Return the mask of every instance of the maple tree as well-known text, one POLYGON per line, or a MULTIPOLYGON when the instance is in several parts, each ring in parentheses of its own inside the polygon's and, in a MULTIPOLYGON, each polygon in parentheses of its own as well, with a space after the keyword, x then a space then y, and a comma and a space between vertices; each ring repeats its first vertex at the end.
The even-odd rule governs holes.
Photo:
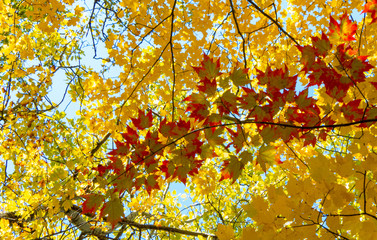
POLYGON ((160 1, 96 0, 91 3, 71 0, 29 1, 4 1, 0 2, 0 65, 1 87, 0 124, 1 194, 0 235, 5 239, 261 239, 375 239, 377 235, 376 175, 377 171, 376 139, 377 135, 376 22, 377 1, 254 1, 250 0, 236 1, 160 1), (185 185, 186 195, 171 189, 178 183, 185 185))

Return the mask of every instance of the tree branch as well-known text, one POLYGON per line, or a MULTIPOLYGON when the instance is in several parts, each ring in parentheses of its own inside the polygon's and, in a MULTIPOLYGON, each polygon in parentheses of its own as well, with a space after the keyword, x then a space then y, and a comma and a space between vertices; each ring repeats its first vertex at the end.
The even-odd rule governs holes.
POLYGON ((189 236, 195 236, 212 237, 212 239, 216 240, 218 239, 216 235, 209 234, 200 232, 197 232, 186 230, 170 227, 164 226, 159 226, 148 224, 143 224, 137 223, 133 221, 128 220, 124 220, 119 223, 135 227, 141 230, 153 230, 164 231, 182 234, 189 236))
POLYGON ((300 45, 289 33, 285 31, 281 25, 274 19, 266 13, 256 4, 251 0, 247 0, 249 3, 253 5, 255 9, 256 9, 261 13, 275 24, 281 31, 293 41, 296 45, 300 46, 300 45))
POLYGON ((173 4, 172 10, 171 13, 171 27, 169 44, 170 46, 171 57, 172 71, 173 75, 172 92, 172 121, 174 121, 174 117, 175 107, 174 100, 175 92, 176 78, 175 61, 173 48, 173 44, 174 26, 174 13, 177 0, 175 0, 173 4))
POLYGON ((245 45, 245 39, 239 27, 238 21, 237 20, 236 13, 235 9, 233 5, 233 1, 231 0, 229 0, 230 6, 231 6, 231 10, 234 22, 235 22, 236 27, 237 31, 240 36, 242 40, 242 49, 244 61, 244 67, 246 70, 247 66, 246 52, 245 45))
POLYGON ((98 237, 99 240, 105 240, 107 239, 106 235, 108 234, 99 228, 96 228, 92 229, 92 225, 88 223, 88 222, 84 220, 80 212, 80 211, 75 210, 71 209, 67 211, 66 210, 66 214, 69 218, 70 222, 76 226, 84 235, 92 235, 98 237))
MULTIPOLYGON (((80 230, 83 236, 94 236, 101 240, 106 240, 108 239, 107 235, 111 232, 106 232, 99 228, 95 228, 87 221, 83 217, 82 208, 73 204, 72 208, 65 212, 66 215, 71 223, 80 230)), ((164 226, 160 226, 149 224, 143 224, 135 222, 133 220, 135 216, 135 213, 131 213, 131 214, 118 223, 123 229, 127 226, 135 227, 139 229, 140 231, 145 230, 151 230, 164 231, 173 233, 182 234, 188 236, 202 236, 207 238, 210 237, 214 240, 218 240, 217 236, 212 234, 205 233, 186 230, 172 227, 164 226)), ((11 223, 15 223, 22 227, 23 227, 23 222, 28 222, 36 220, 33 214, 26 220, 20 215, 16 212, 8 212, 4 213, 0 213, 0 219, 8 219, 11 223)), ((89 217, 93 217, 93 215, 83 214, 89 217)), ((102 219, 105 221, 108 219, 104 218, 102 219)))
POLYGON ((91 158, 99 149, 107 140, 110 137, 111 133, 107 133, 103 139, 99 142, 97 144, 95 148, 91 150, 90 154, 91 158))

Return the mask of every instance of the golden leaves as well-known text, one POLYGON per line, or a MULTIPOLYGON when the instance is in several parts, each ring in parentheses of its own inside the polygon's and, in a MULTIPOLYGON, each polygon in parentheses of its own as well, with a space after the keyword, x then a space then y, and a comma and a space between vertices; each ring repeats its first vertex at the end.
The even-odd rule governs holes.
POLYGON ((219 224, 217 228, 216 236, 220 239, 218 240, 234 240, 234 232, 233 228, 229 225, 225 225, 219 224))
POLYGON ((308 159, 310 170, 311 177, 312 177, 314 181, 321 182, 323 181, 327 183, 331 183, 331 182, 335 181, 335 176, 334 176, 332 171, 331 170, 329 161, 326 157, 322 156, 323 157, 320 157, 308 159))
MULTIPOLYGON (((200 223, 201 230, 218 235, 219 239, 277 238, 285 235, 287 239, 307 238, 312 239, 325 235, 325 224, 335 233, 356 234, 361 238, 375 237, 375 223, 364 216, 349 217, 324 215, 375 213, 376 129, 357 126, 337 128, 305 129, 256 124, 249 122, 273 120, 273 125, 289 120, 289 124, 326 125, 375 117, 375 88, 370 87, 374 73, 363 53, 374 55, 374 29, 357 19, 340 17, 343 11, 362 10, 362 5, 353 1, 288 1, 288 8, 280 1, 259 1, 258 6, 272 18, 267 18, 247 1, 233 1, 234 7, 227 1, 110 1, 93 1, 94 8, 72 0, 35 1, 0 1, 1 126, 2 130, 0 152, 7 163, 1 164, 1 179, 4 184, 3 198, 7 199, 6 210, 30 210, 45 205, 47 214, 38 213, 38 217, 47 219, 35 239, 49 234, 65 216, 61 213, 80 203, 76 193, 103 196, 84 206, 95 212, 105 200, 102 214, 115 225, 129 209, 141 212, 134 221, 146 225, 156 223, 148 214, 164 218, 159 223, 194 231, 200 223), (106 155, 112 143, 105 141, 94 154, 90 154, 108 133, 112 133, 115 139, 132 122, 140 130, 130 137, 150 142, 135 156, 149 165, 136 180, 138 188, 144 183, 167 188, 164 194, 154 190, 148 198, 141 188, 132 191, 134 164, 127 170, 114 166, 129 163, 131 154, 140 147, 138 140, 122 147, 123 156, 120 161, 108 162, 106 155), (314 67, 313 71, 336 68, 341 75, 340 83, 350 87, 339 92, 340 86, 330 81, 322 81, 325 75, 313 73, 319 83, 336 85, 330 92, 318 83, 315 99, 310 88, 295 100, 296 79, 284 78, 295 75, 302 84, 311 82, 298 63, 314 67), (169 194, 168 184, 171 178, 159 178, 163 160, 175 159, 175 165, 166 166, 190 187, 193 205, 184 210, 178 208, 181 203, 169 194), (204 63, 209 78, 218 77, 219 82, 203 80, 199 90, 208 93, 196 101, 183 101, 188 95, 195 96, 193 90, 199 81, 191 66, 198 66, 204 53, 221 61, 204 63), (333 34, 344 40, 355 38, 359 42, 343 48, 344 55, 337 54, 325 35, 318 37, 323 27, 328 25, 331 10, 333 34), (51 101, 51 90, 57 82, 60 94, 68 87, 70 97, 59 106, 51 101), (276 23, 280 24, 300 45, 309 44, 312 38, 313 48, 302 48, 303 58, 299 61, 299 51, 276 23), (60 113, 71 99, 76 103, 77 116, 70 120, 69 115, 60 113), (203 168, 193 167, 187 179, 190 161, 181 154, 186 151, 195 156, 195 161, 203 161, 203 168), (148 162, 143 154, 157 151, 166 145, 164 152, 155 162, 148 162), (255 68, 270 70, 271 74, 258 84, 255 68), (315 117, 305 110, 315 103, 320 106, 315 117), (219 182, 220 177, 230 178, 233 173, 233 185, 227 185, 228 181, 219 182), (364 74, 368 79, 360 85, 354 78, 364 74), (173 122, 163 128, 156 132, 163 119, 173 122), (342 69, 351 59, 355 59, 349 72, 342 69), (344 96, 344 104, 335 103, 334 96, 344 96), (272 78, 276 72, 271 69, 284 69, 278 77, 272 78), (271 94, 263 93, 262 82, 271 94), (178 129, 189 122, 190 129, 178 129), (255 171, 257 161, 263 171, 255 171), (120 196, 111 196, 110 191, 119 192, 120 196), (113 171, 122 171, 118 179, 113 171), (280 157, 284 164, 275 165, 280 157), (219 73, 230 73, 224 79, 219 73), (214 230, 220 218, 223 223, 214 230), (185 134, 185 140, 175 139, 185 134), (9 170, 10 160, 14 169, 9 170), (356 56, 346 57, 351 52, 356 56), (174 123, 180 117, 182 121, 174 123)), ((1 219, 0 228, 3 232, 9 222, 1 219)), ((13 231, 20 233, 29 229, 14 226, 13 231)), ((370 2, 365 10, 374 19, 370 2)), ((375 56, 370 56, 370 65, 375 63, 375 56)), ((163 233, 156 233, 155 238, 164 237, 163 233)))

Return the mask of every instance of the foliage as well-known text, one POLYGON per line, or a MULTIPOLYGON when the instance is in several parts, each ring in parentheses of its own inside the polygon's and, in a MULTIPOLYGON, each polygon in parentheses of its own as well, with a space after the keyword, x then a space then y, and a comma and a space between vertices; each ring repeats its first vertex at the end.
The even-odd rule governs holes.
POLYGON ((176 0, 162 1, 95 0, 91 3, 71 0, 29 1, 4 1, 0 2, 0 75, 1 79, 0 114, 1 135, 0 158, 2 189, 1 194, 0 233, 6 239, 222 239, 375 239, 377 235, 377 162, 376 147, 377 129, 376 28, 377 1, 257 1, 180 1, 176 0), (187 195, 172 190, 178 183, 185 184, 187 195))

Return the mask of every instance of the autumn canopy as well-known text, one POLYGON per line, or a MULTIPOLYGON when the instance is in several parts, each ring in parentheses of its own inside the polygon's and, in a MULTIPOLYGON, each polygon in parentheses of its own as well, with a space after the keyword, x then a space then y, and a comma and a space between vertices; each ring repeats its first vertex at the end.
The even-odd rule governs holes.
POLYGON ((83 1, 68 0, 20 1, 0 0, 0 177, 1 181, 0 208, 0 239, 198 239, 241 240, 254 239, 377 239, 377 0, 360 1, 232 0, 148 0, 105 0, 83 1))

